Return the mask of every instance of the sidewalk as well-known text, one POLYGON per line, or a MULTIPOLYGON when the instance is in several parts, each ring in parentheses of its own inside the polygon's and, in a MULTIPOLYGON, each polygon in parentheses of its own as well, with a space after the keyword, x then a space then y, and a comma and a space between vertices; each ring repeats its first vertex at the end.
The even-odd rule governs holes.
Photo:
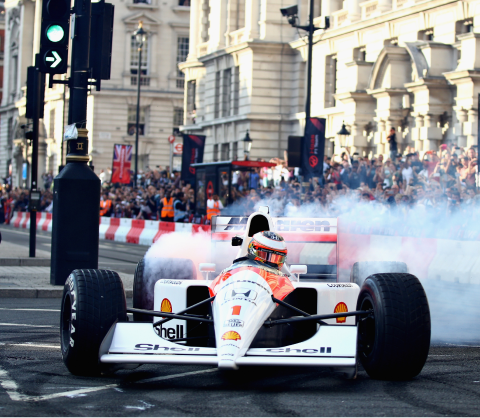
MULTIPOLYGON (((60 298, 63 293, 63 286, 54 286, 50 284, 50 253, 45 251, 37 250, 35 258, 28 258, 28 247, 26 247, 4 241, 0 245, 0 298, 60 298)), ((133 281, 133 275, 123 273, 119 273, 124 285, 127 297, 132 297, 133 281)))

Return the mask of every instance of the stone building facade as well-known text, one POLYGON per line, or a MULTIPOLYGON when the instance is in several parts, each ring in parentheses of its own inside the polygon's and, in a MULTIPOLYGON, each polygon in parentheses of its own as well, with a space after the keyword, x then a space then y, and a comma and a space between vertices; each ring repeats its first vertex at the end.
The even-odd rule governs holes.
MULTIPOLYGON (((388 153, 386 137, 391 127, 396 127, 401 150, 413 145, 419 151, 436 150, 441 143, 452 142, 462 146, 477 145, 478 98, 480 86, 480 1, 418 0, 316 0, 314 25, 321 26, 325 16, 330 16, 331 28, 314 32, 311 117, 322 117, 327 119, 326 152, 330 154, 345 145, 362 154, 388 153), (344 122, 350 134, 343 144, 337 133, 344 122)), ((242 141, 248 129, 253 142, 251 159, 283 157, 289 135, 301 135, 304 129, 307 44, 304 34, 289 26, 278 10, 293 3, 280 0, 191 0, 190 49, 188 59, 181 67, 186 74, 185 119, 183 131, 207 135, 205 161, 242 157, 242 141)), ((300 22, 305 24, 308 17, 308 0, 298 0, 300 22)))
MULTIPOLYGON (((160 165, 164 167, 169 164, 170 146, 167 139, 182 124, 183 110, 184 74, 179 72, 177 64, 185 60, 188 54, 190 9, 189 0, 110 0, 115 6, 111 76, 110 80, 102 80, 101 91, 97 92, 94 87, 89 95, 86 126, 89 132, 89 150, 96 173, 111 166, 114 144, 134 144, 138 59, 138 49, 133 34, 141 20, 149 36, 143 51, 141 67, 140 135, 139 140, 139 170, 160 165)), ((22 125, 29 123, 25 118, 25 90, 27 67, 32 64, 34 55, 39 49, 39 37, 42 0, 6 0, 5 78, 3 99, 0 108, 0 178, 11 171, 14 186, 22 186, 22 163, 30 159, 30 146, 26 155, 22 125)), ((51 171, 55 176, 61 163, 63 130, 68 118, 69 89, 57 83, 52 89, 46 87, 44 117, 41 121, 39 152, 39 178, 44 172, 51 171)))

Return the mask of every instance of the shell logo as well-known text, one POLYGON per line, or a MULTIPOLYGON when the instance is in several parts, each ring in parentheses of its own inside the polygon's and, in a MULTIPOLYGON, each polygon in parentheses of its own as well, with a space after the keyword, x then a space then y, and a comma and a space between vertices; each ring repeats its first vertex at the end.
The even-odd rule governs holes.
MULTIPOLYGON (((347 306, 344 302, 340 302, 335 306, 334 313, 337 313, 348 312, 348 310, 347 306)), ((337 323, 345 323, 346 321, 346 317, 339 317, 335 319, 337 323)))
POLYGON ((170 301, 166 298, 164 298, 161 303, 161 309, 160 307, 161 312, 173 313, 172 312, 172 305, 170 301))
POLYGON ((237 332, 233 331, 227 331, 221 336, 222 340, 233 340, 238 341, 236 340, 241 340, 241 337, 237 332))

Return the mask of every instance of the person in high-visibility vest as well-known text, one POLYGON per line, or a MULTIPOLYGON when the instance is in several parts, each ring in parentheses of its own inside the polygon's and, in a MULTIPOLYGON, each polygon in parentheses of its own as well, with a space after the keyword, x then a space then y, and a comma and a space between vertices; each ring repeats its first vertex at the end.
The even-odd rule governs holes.
POLYGON ((171 198, 171 192, 168 192, 164 198, 160 200, 160 217, 161 221, 169 222, 173 222, 174 220, 174 200, 172 196, 171 198))
POLYGON ((207 200, 207 218, 211 223, 211 218, 214 216, 219 216, 221 212, 221 208, 222 210, 224 208, 221 201, 220 202, 219 198, 216 194, 212 196, 212 198, 207 200))
POLYGON ((108 193, 104 193, 104 194, 101 199, 100 204, 100 216, 110 216, 111 211, 112 207, 112 201, 108 198, 108 193))

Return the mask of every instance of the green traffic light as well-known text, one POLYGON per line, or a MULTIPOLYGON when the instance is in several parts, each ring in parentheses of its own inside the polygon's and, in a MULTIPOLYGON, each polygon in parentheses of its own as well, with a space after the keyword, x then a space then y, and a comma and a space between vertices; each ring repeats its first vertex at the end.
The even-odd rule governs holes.
POLYGON ((52 42, 58 42, 62 40, 64 38, 65 34, 64 29, 59 25, 52 25, 47 28, 46 35, 48 37, 46 38, 52 42))

